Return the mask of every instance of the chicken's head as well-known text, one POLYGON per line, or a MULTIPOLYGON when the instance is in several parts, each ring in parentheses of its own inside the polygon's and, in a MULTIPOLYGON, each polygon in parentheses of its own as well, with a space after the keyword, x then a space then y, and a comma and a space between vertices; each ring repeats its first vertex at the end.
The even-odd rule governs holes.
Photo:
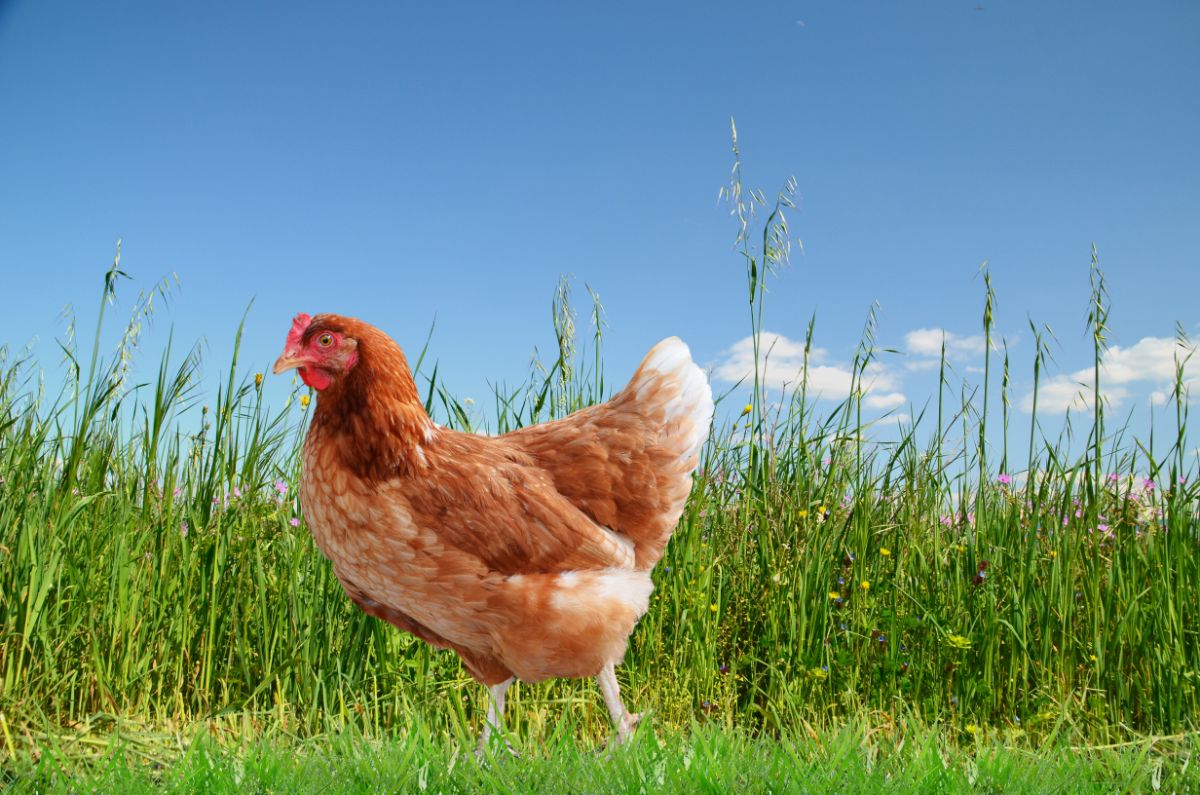
POLYGON ((345 329, 330 316, 320 315, 313 317, 300 312, 294 319, 286 341, 284 352, 275 363, 273 371, 278 374, 295 367, 305 384, 317 390, 325 389, 352 369, 359 360, 357 340, 347 335, 345 329))

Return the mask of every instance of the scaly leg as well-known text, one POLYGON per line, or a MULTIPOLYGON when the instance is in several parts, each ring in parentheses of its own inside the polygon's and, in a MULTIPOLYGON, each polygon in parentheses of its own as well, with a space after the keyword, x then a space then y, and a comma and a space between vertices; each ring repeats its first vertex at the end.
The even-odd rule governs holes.
POLYGON ((617 738, 616 745, 622 745, 630 739, 642 716, 638 714, 629 713, 620 698, 619 687, 615 673, 615 666, 611 662, 606 664, 596 676, 596 680, 617 731, 617 738))
MULTIPOLYGON (((482 756, 488 745, 492 730, 502 731, 506 691, 515 679, 511 677, 504 681, 489 687, 490 701, 486 716, 484 725, 477 750, 477 755, 482 756)), ((506 740, 506 746, 511 754, 512 749, 506 740)))

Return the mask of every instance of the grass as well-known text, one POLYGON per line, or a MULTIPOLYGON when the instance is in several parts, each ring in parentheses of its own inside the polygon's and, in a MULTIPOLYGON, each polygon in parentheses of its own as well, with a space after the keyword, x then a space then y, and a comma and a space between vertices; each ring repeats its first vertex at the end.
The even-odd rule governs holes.
POLYGON ((1200 749, 1200 743, 1173 740, 1143 743, 1100 751, 1055 747, 1034 752, 987 742, 961 748, 934 730, 893 724, 872 728, 856 725, 794 739, 767 739, 703 724, 660 737, 641 731, 632 746, 613 754, 563 738, 553 739, 514 758, 502 753, 480 761, 459 745, 418 729, 384 741, 346 734, 302 742, 260 739, 228 746, 203 735, 178 744, 177 750, 165 753, 151 741, 113 743, 81 766, 76 755, 62 751, 53 758, 73 760, 69 767, 43 763, 13 783, 13 792, 190 792, 355 793, 378 792, 613 793, 648 792, 710 793, 747 792, 931 793, 984 792, 1075 793, 1152 791, 1183 792, 1200 790, 1200 774, 1189 761, 1200 749))
MULTIPOLYGON (((863 399, 877 357, 872 310, 854 361, 852 394, 834 407, 811 400, 806 376, 780 400, 755 377, 746 411, 722 403, 689 506, 658 569, 651 610, 638 626, 620 676, 631 709, 652 708, 676 770, 683 756, 723 742, 731 777, 763 753, 792 765, 813 736, 831 738, 816 748, 839 748, 863 724, 929 726, 897 757, 917 773, 934 769, 921 747, 965 756, 954 776, 996 751, 996 764, 1017 764, 1045 742, 1059 749, 1116 747, 1095 768, 1126 765, 1139 776, 1163 760, 1154 736, 1193 749, 1200 696, 1200 566, 1196 472, 1187 466, 1186 338, 1182 333, 1169 441, 1108 431, 1098 365, 1086 428, 1049 439, 1034 412, 1027 429, 1010 429, 1010 361, 1005 350, 996 419, 994 351, 988 348, 982 392, 958 379, 943 357, 937 397, 892 439, 876 438, 863 399), (1009 456, 1010 431, 1029 435, 1029 459, 1018 466, 1009 456)), ((261 377, 232 361, 216 394, 198 393, 199 353, 166 350, 150 383, 134 384, 131 367, 143 327, 169 292, 165 283, 141 296, 114 352, 100 355, 106 311, 121 278, 118 255, 104 282, 100 316, 89 354, 79 349, 73 323, 65 340, 66 386, 50 396, 39 387, 36 362, 10 355, 0 366, 0 736, 4 770, 53 770, 47 759, 75 758, 90 738, 114 753, 102 770, 80 755, 91 776, 150 776, 127 761, 137 749, 110 742, 114 727, 138 726, 133 735, 173 737, 183 756, 169 789, 211 762, 214 775, 276 775, 285 790, 315 765, 366 769, 422 729, 431 770, 444 770, 480 727, 485 697, 450 653, 437 652, 354 610, 312 542, 295 501, 299 444, 312 405, 302 389, 280 403, 267 398, 261 377), (180 740, 196 724, 274 743, 239 755, 180 740), (361 737, 364 755, 330 739, 361 737)), ((499 431, 551 418, 606 397, 600 301, 593 295, 592 336, 581 337, 564 283, 553 301, 557 351, 516 387, 499 386, 487 412, 450 395, 422 353, 415 358, 430 410, 440 422, 465 429, 499 431)), ((607 718, 590 682, 559 682, 513 688, 508 729, 528 742, 589 749, 608 735, 607 718)), ((752 238, 762 194, 742 191, 740 161, 728 193, 746 266, 751 328, 762 330, 764 279, 787 261, 789 182, 752 238)), ((1104 354, 1109 299, 1094 251, 1088 313, 1097 364, 1104 354)), ((1035 763, 1062 772, 1063 785, 1092 780, 1087 756, 1059 750, 1035 763)), ((1048 331, 1033 326, 1035 386, 1049 354, 1048 331)), ((868 785, 879 772, 868 758, 846 768, 868 785)), ((992 340, 993 288, 985 277, 984 332, 992 340)), ((540 781, 537 754, 511 768, 540 781)), ((567 765, 595 766, 587 751, 563 752, 567 765)), ((408 775, 398 760, 380 774, 408 775)), ((821 774, 800 765, 800 782, 821 774)))

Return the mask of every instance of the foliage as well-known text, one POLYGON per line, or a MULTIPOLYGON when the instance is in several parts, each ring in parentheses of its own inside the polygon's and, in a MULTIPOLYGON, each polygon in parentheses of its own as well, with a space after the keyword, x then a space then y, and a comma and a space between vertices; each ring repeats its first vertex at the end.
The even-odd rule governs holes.
MULTIPOLYGON (((693 496, 660 567, 650 613, 639 624, 621 674, 628 704, 655 710, 657 725, 675 730, 699 722, 760 736, 791 737, 802 727, 826 728, 862 717, 910 715, 966 745, 985 735, 1034 744, 1049 735, 1087 746, 1193 730, 1200 705, 1200 562, 1195 479, 1183 468, 1188 406, 1181 362, 1177 370, 1174 441, 1166 453, 1106 432, 1097 365, 1088 446, 1074 459, 1067 440, 1040 438, 1035 395, 1027 470, 1008 472, 1008 357, 1002 382, 1003 442, 1000 471, 990 469, 987 402, 980 412, 966 387, 957 407, 945 400, 954 387, 943 355, 934 428, 921 411, 894 442, 873 441, 862 398, 876 348, 872 313, 857 355, 851 396, 825 413, 807 394, 807 374, 782 402, 771 403, 757 375, 747 411, 725 411, 705 449, 693 496)), ((311 405, 306 391, 275 407, 264 395, 261 376, 242 371, 235 355, 220 391, 203 403, 197 393, 198 352, 176 356, 169 343, 150 388, 129 386, 128 361, 163 286, 142 299, 112 358, 99 357, 100 325, 88 367, 77 364, 73 332, 64 345, 70 377, 63 392, 49 398, 30 386, 31 361, 5 361, 0 369, 0 746, 10 758, 130 719, 173 728, 232 719, 248 732, 278 731, 297 738, 341 731, 381 739, 419 722, 433 737, 470 736, 482 718, 486 697, 448 652, 437 652, 354 609, 312 542, 295 501, 299 445, 311 405)), ((421 376, 431 412, 449 426, 500 431, 551 418, 606 397, 599 299, 593 293, 592 341, 578 343, 566 284, 554 294, 557 358, 547 366, 535 358, 528 381, 514 389, 497 386, 491 416, 451 396, 433 373, 421 376)), ((516 737, 545 738, 564 731, 592 741, 608 734, 604 709, 587 681, 514 687, 508 725, 516 737)), ((735 204, 755 331, 761 328, 763 276, 784 262, 789 183, 766 222, 761 252, 752 249, 745 206, 735 204)), ((1099 362, 1109 309, 1096 259, 1089 315, 1099 362)), ((1043 334, 1036 329, 1035 385, 1047 354, 1043 334)), ((994 295, 988 280, 984 326, 990 341, 994 295)), ((115 291, 120 259, 105 276, 104 301, 115 291)), ((743 202, 739 162, 730 200, 743 202)))

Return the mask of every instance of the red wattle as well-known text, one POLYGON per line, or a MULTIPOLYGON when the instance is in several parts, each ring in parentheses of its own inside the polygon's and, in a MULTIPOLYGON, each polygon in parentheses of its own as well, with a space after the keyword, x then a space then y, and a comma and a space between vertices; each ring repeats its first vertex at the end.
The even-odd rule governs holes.
POLYGON ((308 386, 319 391, 329 386, 332 380, 332 378, 328 372, 318 368, 299 367, 298 372, 303 382, 308 386))

